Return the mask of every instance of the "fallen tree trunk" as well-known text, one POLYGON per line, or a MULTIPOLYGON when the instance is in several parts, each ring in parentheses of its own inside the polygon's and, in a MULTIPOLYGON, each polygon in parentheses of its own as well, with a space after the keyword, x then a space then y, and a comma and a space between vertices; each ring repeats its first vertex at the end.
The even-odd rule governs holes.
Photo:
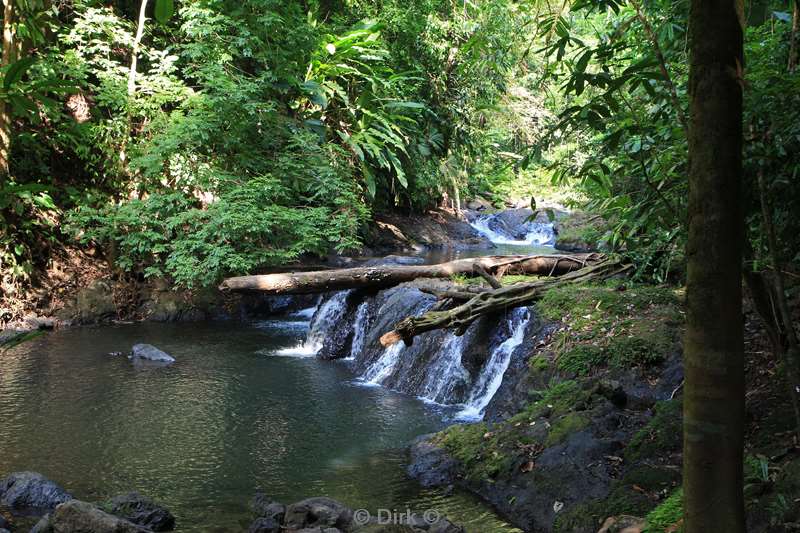
POLYGON ((448 278, 455 274, 477 275, 482 271, 487 274, 523 273, 533 275, 554 276, 561 275, 604 261, 604 256, 597 254, 577 254, 573 255, 498 256, 464 259, 433 265, 374 266, 321 271, 284 273, 235 277, 224 280, 219 289, 223 291, 258 291, 270 294, 305 294, 357 288, 385 288, 419 278, 448 278))
POLYGON ((403 340, 409 347, 413 342, 414 337, 428 331, 446 328, 454 328, 457 336, 463 334, 472 322, 481 316, 528 304, 540 298, 545 291, 554 287, 590 280, 600 280, 624 273, 632 269, 632 265, 624 265, 617 261, 604 261, 569 273, 557 278, 550 278, 528 283, 522 283, 506 286, 499 289, 487 291, 474 296, 463 304, 448 310, 433 310, 417 317, 408 317, 396 324, 393 330, 383 335, 380 340, 382 346, 389 346, 403 340))

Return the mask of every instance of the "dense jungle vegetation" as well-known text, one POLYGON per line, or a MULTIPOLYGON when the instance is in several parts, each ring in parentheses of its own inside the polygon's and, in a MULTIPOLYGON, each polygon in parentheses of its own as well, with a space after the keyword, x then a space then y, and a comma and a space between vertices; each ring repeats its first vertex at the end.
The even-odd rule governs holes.
POLYGON ((64 247, 92 248, 112 263, 118 276, 167 279, 177 287, 195 288, 213 285, 225 276, 248 273, 311 256, 357 252, 376 212, 420 213, 481 196, 500 207, 506 200, 557 201, 603 219, 586 237, 633 264, 640 282, 688 284, 688 333, 685 345, 687 442, 684 484, 688 531, 741 531, 742 423, 738 406, 744 396, 741 319, 741 277, 786 375, 798 428, 800 424, 800 348, 789 303, 798 294, 800 267, 800 70, 798 66, 800 0, 707 1, 619 0, 529 1, 501 0, 241 0, 237 2, 218 0, 4 0, 0 100, 0 267, 4 302, 20 297, 64 247), (704 507, 711 486, 721 487, 719 499, 704 507), (721 435, 716 452, 709 427, 721 435))
MULTIPOLYGON (((601 0, 558 3, 491 1, 364 2, 360 1, 284 2, 249 0, 240 3, 155 1, 121 2, 10 0, 5 6, 0 169, 4 171, 0 246, 5 294, 18 290, 46 263, 53 249, 67 243, 98 244, 122 272, 169 277, 184 286, 209 285, 225 274, 240 273, 314 254, 355 250, 372 213, 383 210, 421 210, 481 193, 498 202, 508 197, 536 197, 560 187, 564 197, 606 218, 612 230, 600 237, 635 260, 642 274, 660 280, 681 275, 686 214, 687 44, 688 3, 601 0)), ((778 263, 797 261, 796 180, 800 139, 800 77, 790 68, 797 60, 796 19, 790 2, 760 2, 747 5, 746 180, 750 258, 755 269, 771 268, 770 234, 778 263)))

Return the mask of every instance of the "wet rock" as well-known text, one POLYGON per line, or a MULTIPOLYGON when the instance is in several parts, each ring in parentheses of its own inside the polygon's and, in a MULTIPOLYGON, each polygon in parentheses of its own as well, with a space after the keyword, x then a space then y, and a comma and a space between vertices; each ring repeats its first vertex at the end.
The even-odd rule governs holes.
POLYGON ((416 533, 420 531, 420 529, 411 527, 412 526, 401 524, 376 524, 369 524, 355 530, 358 533, 416 533))
POLYGON ((51 514, 46 514, 36 523, 30 531, 30 533, 53 533, 53 528, 51 522, 51 514))
POLYGON ((285 517, 286 511, 286 506, 269 498, 264 492, 258 492, 254 497, 251 506, 256 515, 261 518, 268 518, 272 519, 278 523, 282 523, 285 517))
POLYGON ((458 463, 442 449, 431 441, 433 434, 421 436, 414 440, 409 449, 410 461, 407 470, 408 475, 419 482, 424 487, 430 487, 447 485, 451 484, 456 477, 458 470, 458 463))
POLYGON ((428 533, 465 533, 465 529, 461 527, 454 524, 445 518, 442 518, 430 525, 427 529, 428 533))
POLYGON ((108 513, 89 503, 77 500, 71 500, 56 507, 49 520, 51 530, 60 533, 144 533, 150 530, 108 513))
POLYGON ((71 307, 65 311, 75 322, 83 324, 96 323, 110 320, 116 318, 117 314, 116 306, 114 302, 113 291, 111 284, 103 280, 96 280, 88 286, 77 293, 74 301, 71 307))
POLYGON ((39 473, 31 472, 18 472, 11 474, 0 482, 0 504, 15 509, 50 510, 62 503, 69 500, 73 497, 59 486, 39 473))
POLYGON ((305 499, 287 507, 284 526, 290 529, 315 528, 327 528, 334 527, 347 530, 352 524, 353 512, 342 504, 330 498, 322 497, 305 499))
POLYGON ((175 519, 171 512, 165 507, 161 506, 146 498, 136 492, 132 492, 124 495, 117 496, 111 500, 109 508, 111 513, 133 523, 144 527, 156 532, 173 530, 175 526, 175 519))
POLYGON ((142 360, 168 364, 174 363, 175 359, 165 352, 149 344, 137 344, 132 347, 130 358, 134 360, 142 360))
POLYGON ((248 533, 280 533, 282 529, 279 521, 273 518, 267 517, 262 517, 256 519, 250 526, 248 529, 248 533))

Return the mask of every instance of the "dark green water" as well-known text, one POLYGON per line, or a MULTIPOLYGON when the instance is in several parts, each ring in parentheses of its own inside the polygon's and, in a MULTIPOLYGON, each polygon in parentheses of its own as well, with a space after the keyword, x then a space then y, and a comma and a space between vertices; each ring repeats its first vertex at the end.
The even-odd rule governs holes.
POLYGON ((269 355, 279 348, 296 345, 305 333, 302 323, 264 322, 258 323, 144 324, 67 330, 49 334, 0 354, 0 476, 19 470, 40 471, 80 498, 93 501, 135 489, 172 508, 181 531, 243 531, 250 522, 248 502, 259 487, 286 504, 309 496, 326 495, 340 500, 354 508, 436 510, 478 532, 514 531, 472 497, 459 493, 446 497, 435 491, 424 491, 404 476, 404 446, 416 436, 443 427, 443 413, 415 399, 382 389, 354 385, 347 364, 269 355), (109 356, 112 351, 128 352, 136 342, 152 343, 175 356, 178 363, 166 368, 137 368, 124 357, 109 356))

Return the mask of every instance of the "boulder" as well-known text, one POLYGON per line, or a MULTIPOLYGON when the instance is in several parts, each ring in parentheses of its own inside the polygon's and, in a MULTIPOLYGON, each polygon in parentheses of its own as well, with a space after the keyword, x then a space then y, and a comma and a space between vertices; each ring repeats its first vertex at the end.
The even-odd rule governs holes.
POLYGON ((353 512, 341 503, 326 497, 317 497, 303 500, 289 506, 286 511, 284 526, 289 529, 318 528, 328 528, 333 527, 348 530, 353 522, 353 512))
POLYGON ((431 524, 429 528, 427 529, 428 533, 465 533, 465 529, 461 526, 457 526, 445 518, 442 518, 431 524))
POLYGON ((248 533, 281 533, 281 526, 279 521, 269 517, 262 517, 256 519, 250 526, 248 529, 248 533))
POLYGON ((432 434, 419 436, 410 446, 410 460, 406 471, 410 477, 416 480, 424 487, 431 487, 451 484, 456 479, 458 470, 458 463, 444 450, 431 441, 432 434))
POLYGON ((149 361, 167 364, 170 364, 176 362, 174 358, 165 352, 149 344, 137 344, 132 347, 130 358, 134 360, 140 360, 149 361))
MULTIPOLYGON (((71 500, 56 507, 49 519, 49 530, 59 533, 146 533, 150 530, 118 517, 107 513, 92 504, 77 500, 71 500)), ((48 529, 41 529, 43 533, 48 529)))
POLYGON ((108 507, 110 513, 133 523, 144 527, 155 532, 169 531, 175 528, 175 519, 169 509, 159 505, 135 492, 130 493, 118 496, 112 499, 108 507))
POLYGON ((267 518, 272 519, 279 524, 283 522, 286 512, 286 506, 269 498, 264 492, 258 492, 254 497, 251 506, 256 515, 260 518, 267 518))
POLYGON ((51 510, 58 505, 71 499, 73 497, 54 482, 35 472, 19 472, 11 474, 0 482, 0 504, 15 509, 51 510))
POLYGON ((103 280, 97 280, 78 292, 68 314, 72 315, 65 318, 72 318, 78 323, 85 324, 102 322, 111 320, 117 317, 117 310, 114 301, 113 288, 109 283, 103 280))

